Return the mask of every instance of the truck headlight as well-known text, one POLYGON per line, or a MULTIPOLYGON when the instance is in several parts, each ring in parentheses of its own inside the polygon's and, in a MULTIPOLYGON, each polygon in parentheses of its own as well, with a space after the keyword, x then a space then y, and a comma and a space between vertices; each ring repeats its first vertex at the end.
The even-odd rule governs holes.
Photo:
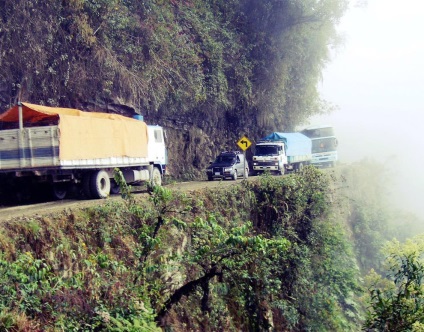
POLYGON ((230 167, 226 167, 228 168, 224 168, 225 173, 226 172, 229 172, 233 169, 230 167))

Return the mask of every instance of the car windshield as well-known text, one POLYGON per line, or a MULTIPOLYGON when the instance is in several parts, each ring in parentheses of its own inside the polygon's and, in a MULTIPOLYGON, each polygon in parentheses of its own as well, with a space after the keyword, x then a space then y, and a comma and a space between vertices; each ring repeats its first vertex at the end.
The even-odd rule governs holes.
POLYGON ((256 147, 255 154, 258 156, 260 156, 275 155, 279 153, 278 152, 277 146, 272 145, 268 145, 264 146, 259 145, 257 146, 256 147))
POLYGON ((217 157, 215 161, 217 163, 231 163, 235 161, 235 157, 234 156, 226 155, 221 155, 217 157))

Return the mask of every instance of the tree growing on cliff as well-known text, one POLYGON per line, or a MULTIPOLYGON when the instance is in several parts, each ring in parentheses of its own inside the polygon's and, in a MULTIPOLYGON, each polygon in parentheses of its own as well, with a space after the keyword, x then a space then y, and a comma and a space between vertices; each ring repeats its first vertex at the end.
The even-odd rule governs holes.
POLYGON ((424 263, 422 259, 424 251, 424 236, 419 236, 402 244, 395 240, 385 246, 384 251, 387 255, 385 266, 387 270, 387 276, 383 277, 372 271, 368 274, 367 281, 369 286, 368 307, 367 317, 363 329, 367 331, 389 331, 393 332, 402 331, 424 331, 424 263))
MULTIPOLYGON (((216 287, 216 283, 235 284, 241 281, 247 272, 252 280, 261 277, 268 278, 271 277, 265 273, 279 256, 284 255, 290 243, 284 238, 268 238, 256 233, 251 222, 246 222, 241 225, 227 228, 221 225, 219 219, 214 214, 210 214, 207 219, 199 218, 189 225, 190 242, 183 256, 183 261, 186 269, 193 277, 173 292, 157 315, 160 322, 172 307, 180 302, 183 297, 192 295, 201 292, 201 312, 210 314, 212 301, 211 288, 216 287)), ((255 319, 251 318, 250 324, 260 329, 273 324, 262 315, 257 315, 255 319)))

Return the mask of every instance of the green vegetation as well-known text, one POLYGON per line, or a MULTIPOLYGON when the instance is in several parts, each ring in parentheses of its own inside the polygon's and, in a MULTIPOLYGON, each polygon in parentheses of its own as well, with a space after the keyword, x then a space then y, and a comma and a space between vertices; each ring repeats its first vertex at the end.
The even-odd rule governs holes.
POLYGON ((256 139, 273 130, 289 131, 308 119, 311 115, 328 111, 331 106, 320 98, 317 88, 323 69, 329 60, 329 47, 334 47, 339 43, 335 27, 346 8, 347 0, 207 0, 72 0, 66 1, 44 0, 0 0, 0 111, 5 110, 19 99, 37 104, 79 108, 86 110, 117 112, 132 116, 135 112, 143 114, 147 122, 160 124, 168 128, 171 170, 175 177, 198 173, 219 151, 227 147, 233 148, 242 133, 256 139))
POLYGON ((1 256, 0 261, 0 328, 5 329, 31 329, 42 325, 46 331, 62 330, 109 331, 136 331, 141 325, 146 330, 157 330, 156 326, 201 331, 277 330, 355 331, 361 322, 359 272, 342 223, 333 218, 329 208, 329 179, 327 175, 308 166, 303 172, 285 177, 262 176, 258 182, 241 182, 238 186, 185 194, 158 187, 152 188, 148 200, 138 200, 129 193, 123 201, 107 203, 99 207, 26 221, 17 221, 1 224, 0 235, 1 256))
POLYGON ((424 287, 423 283, 424 273, 424 263, 422 259, 424 251, 424 239, 422 235, 409 240, 403 244, 397 241, 393 241, 388 244, 382 249, 386 257, 385 266, 386 277, 383 277, 373 271, 368 275, 367 281, 369 292, 367 318, 363 327, 368 331, 424 331, 424 287))
POLYGON ((144 111, 164 110, 166 114, 197 111, 212 118, 223 115, 228 111, 231 116, 254 114, 253 111, 259 111, 257 120, 263 122, 275 117, 279 125, 290 126, 320 110, 319 99, 315 86, 328 57, 328 44, 336 42, 335 25, 345 10, 346 0, 307 1, 245 0, 229 1, 223 0, 205 1, 199 0, 149 1, 127 0, 76 0, 61 2, 49 0, 38 2, 1 0, 0 45, 3 51, 0 74, 12 100, 19 92, 24 100, 61 106, 97 101, 102 104, 119 99, 144 111))
POLYGON ((415 216, 400 211, 395 188, 392 185, 391 176, 382 164, 369 160, 365 160, 355 164, 339 168, 336 175, 340 180, 336 181, 334 205, 339 205, 333 210, 341 213, 337 217, 346 221, 347 228, 358 265, 365 280, 364 289, 368 289, 367 295, 362 297, 361 302, 366 312, 363 330, 370 331, 423 331, 422 303, 423 299, 422 289, 423 285, 422 244, 422 236, 415 236, 423 232, 422 222, 415 216))
POLYGON ((385 258, 381 251, 386 242, 395 238, 402 242, 424 231, 423 224, 418 217, 404 212, 397 200, 397 194, 392 180, 392 176, 382 164, 368 159, 348 166, 339 168, 337 176, 339 180, 337 186, 334 203, 340 205, 336 210, 342 214, 338 217, 346 220, 352 240, 359 267, 364 275, 373 269, 380 273, 381 265, 385 258))
MULTIPOLYGON (((160 331, 158 326, 176 330, 217 331, 355 331, 363 324, 364 329, 383 331, 422 331, 422 254, 420 237, 403 245, 397 242, 386 243, 394 237, 403 243, 418 229, 414 218, 393 209, 385 195, 389 187, 389 177, 382 166, 368 161, 323 174, 311 168, 287 177, 262 176, 258 182, 186 195, 163 188, 150 188, 148 201, 134 199, 129 189, 122 186, 123 202, 110 202, 97 208, 58 215, 0 224, 0 329, 8 331, 35 331, 42 326, 45 331, 160 331), (362 278, 370 272, 366 279, 370 297, 363 299, 362 278)), ((179 178, 195 179, 220 149, 233 147, 242 133, 255 139, 272 130, 289 131, 312 115, 326 111, 332 106, 319 98, 317 83, 328 60, 329 48, 338 44, 335 26, 346 8, 347 0, 144 0, 0 0, 0 104, 2 111, 19 100, 48 105, 126 113, 141 112, 150 123, 159 123, 167 127, 170 158, 170 173, 179 178)))
POLYGON ((106 202, 98 207, 69 212, 54 216, 2 223, 0 229, 0 330, 33 330, 42 325, 46 331, 66 330, 81 331, 193 330, 198 331, 357 331, 361 329, 373 331, 422 331, 423 236, 408 240, 417 228, 399 232, 399 222, 395 223, 399 215, 383 195, 390 184, 382 166, 365 160, 357 164, 323 172, 307 166, 301 172, 282 177, 264 175, 253 181, 241 181, 236 185, 210 190, 206 189, 187 194, 162 187, 149 187, 148 198, 138 198, 120 181, 122 200, 106 202))

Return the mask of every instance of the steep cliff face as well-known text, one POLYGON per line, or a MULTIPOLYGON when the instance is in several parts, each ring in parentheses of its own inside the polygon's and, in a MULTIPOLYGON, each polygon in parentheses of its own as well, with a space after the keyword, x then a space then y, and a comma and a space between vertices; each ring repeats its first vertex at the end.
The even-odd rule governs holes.
POLYGON ((323 111, 326 107, 320 98, 316 86, 328 58, 328 45, 333 45, 336 38, 335 25, 346 7, 346 0, 303 1, 275 0, 216 0, 212 1, 194 0, 153 1, 77 0, 63 2, 49 1, 0 0, 0 50, 0 110, 4 111, 18 100, 53 106, 71 107, 91 111, 113 112, 131 116, 136 113, 144 115, 147 122, 163 125, 167 129, 170 161, 169 169, 173 176, 183 178, 197 177, 212 158, 223 149, 234 149, 239 138, 246 133, 253 140, 272 130, 290 130, 312 115, 323 111))
POLYGON ((115 199, 83 209, 73 207, 15 219, 0 223, 0 330, 33 331, 43 325, 43 331, 72 330, 110 331, 114 330, 151 331, 169 330, 176 331, 356 331, 361 327, 361 310, 358 298, 361 294, 359 271, 356 267, 350 231, 340 213, 346 213, 343 196, 339 198, 332 188, 341 186, 338 182, 331 184, 329 174, 306 166, 302 172, 282 177, 266 176, 241 182, 227 181, 227 185, 187 191, 158 187, 148 194, 115 199))

